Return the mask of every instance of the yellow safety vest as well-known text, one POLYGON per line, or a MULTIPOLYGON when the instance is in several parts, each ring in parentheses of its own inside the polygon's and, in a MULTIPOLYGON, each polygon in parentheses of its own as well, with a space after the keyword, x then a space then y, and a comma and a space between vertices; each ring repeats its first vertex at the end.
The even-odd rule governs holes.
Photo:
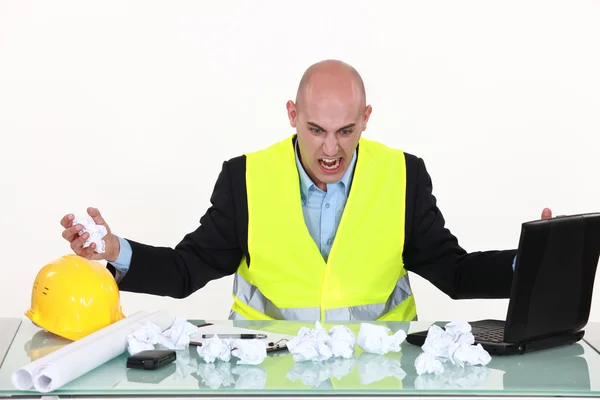
POLYGON ((416 306, 402 258, 404 243, 406 175, 404 152, 386 147, 379 143, 361 138, 351 189, 330 254, 326 263, 308 230, 303 217, 299 180, 292 137, 259 151, 246 155, 246 186, 248 202, 248 246, 250 265, 243 258, 234 277, 233 303, 230 319, 265 319, 313 321, 382 320, 408 321, 416 319, 416 306))

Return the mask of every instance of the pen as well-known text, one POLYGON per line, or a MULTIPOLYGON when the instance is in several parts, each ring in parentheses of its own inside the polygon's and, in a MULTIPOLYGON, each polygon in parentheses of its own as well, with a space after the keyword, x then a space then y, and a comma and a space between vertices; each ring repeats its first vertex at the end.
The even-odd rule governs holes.
MULTIPOLYGON (((268 335, 264 334, 219 334, 217 333, 216 335, 221 338, 247 339, 266 339, 268 335)), ((204 334, 203 333, 202 338, 210 338, 214 336, 216 334, 204 334)))

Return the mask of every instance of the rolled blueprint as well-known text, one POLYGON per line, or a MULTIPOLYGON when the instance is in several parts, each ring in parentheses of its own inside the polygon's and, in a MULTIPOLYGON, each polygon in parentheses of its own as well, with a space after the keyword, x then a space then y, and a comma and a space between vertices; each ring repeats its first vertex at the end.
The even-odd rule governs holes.
POLYGON ((34 377, 38 375, 41 368, 59 358, 71 352, 82 348, 96 341, 103 336, 114 332, 139 320, 149 314, 147 312, 141 311, 130 316, 120 320, 85 337, 71 343, 47 355, 36 360, 14 372, 11 377, 13 385, 18 389, 23 390, 28 390, 34 387, 33 383, 34 377))
POLYGON ((148 320, 164 331, 172 325, 174 318, 165 311, 158 311, 142 318, 118 330, 100 337, 92 344, 85 347, 69 353, 41 368, 40 372, 34 379, 33 383, 36 390, 43 393, 51 392, 120 355, 126 350, 128 345, 127 336, 143 326, 148 320))
MULTIPOLYGON (((99 331, 97 336, 74 348, 50 359, 52 353, 35 361, 42 361, 33 371, 31 375, 32 381, 19 381, 19 370, 13 376, 13 384, 19 388, 26 387, 31 382, 33 387, 39 392, 45 393, 54 391, 66 384, 122 354, 128 348, 127 336, 143 326, 148 321, 158 325, 163 332, 172 325, 174 318, 165 311, 160 311, 153 313, 138 313, 121 321, 131 320, 115 328, 116 323, 99 331)), ((62 350, 74 345, 90 336, 65 346, 62 350)), ((27 366, 21 370, 32 371, 27 366)), ((25 375, 21 373, 20 378, 25 375)))

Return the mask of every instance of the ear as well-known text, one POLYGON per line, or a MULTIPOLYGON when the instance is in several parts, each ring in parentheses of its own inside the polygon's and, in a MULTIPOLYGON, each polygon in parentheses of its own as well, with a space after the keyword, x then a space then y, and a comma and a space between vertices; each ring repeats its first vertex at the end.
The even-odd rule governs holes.
POLYGON ((363 117, 363 131, 366 130, 367 124, 369 120, 372 110, 372 109, 371 105, 368 105, 365 110, 363 117))
POLYGON ((288 118, 292 127, 296 129, 296 123, 297 113, 296 106, 293 101, 289 100, 286 104, 287 111, 288 115, 288 118))

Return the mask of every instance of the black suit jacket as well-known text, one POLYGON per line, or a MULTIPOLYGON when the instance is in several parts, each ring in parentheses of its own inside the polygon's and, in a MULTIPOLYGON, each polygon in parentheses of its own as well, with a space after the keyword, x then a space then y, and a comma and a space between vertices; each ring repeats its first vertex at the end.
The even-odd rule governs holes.
MULTIPOLYGON (((185 298, 204 286, 210 281, 235 273, 244 255, 252 266, 251 256, 248 252, 248 214, 245 176, 246 156, 239 156, 223 163, 222 170, 216 182, 211 198, 211 206, 201 218, 199 228, 187 234, 175 248, 156 247, 128 240, 132 247, 133 252, 129 271, 119 281, 119 290, 181 298, 185 298)), ((432 193, 432 182, 422 159, 406 153, 406 195, 405 242, 403 256, 406 269, 423 277, 453 299, 482 298, 509 298, 513 273, 512 262, 517 250, 475 252, 469 253, 460 247, 457 240, 445 226, 445 222, 432 193)), ((115 275, 115 268, 109 263, 107 267, 115 275)))

